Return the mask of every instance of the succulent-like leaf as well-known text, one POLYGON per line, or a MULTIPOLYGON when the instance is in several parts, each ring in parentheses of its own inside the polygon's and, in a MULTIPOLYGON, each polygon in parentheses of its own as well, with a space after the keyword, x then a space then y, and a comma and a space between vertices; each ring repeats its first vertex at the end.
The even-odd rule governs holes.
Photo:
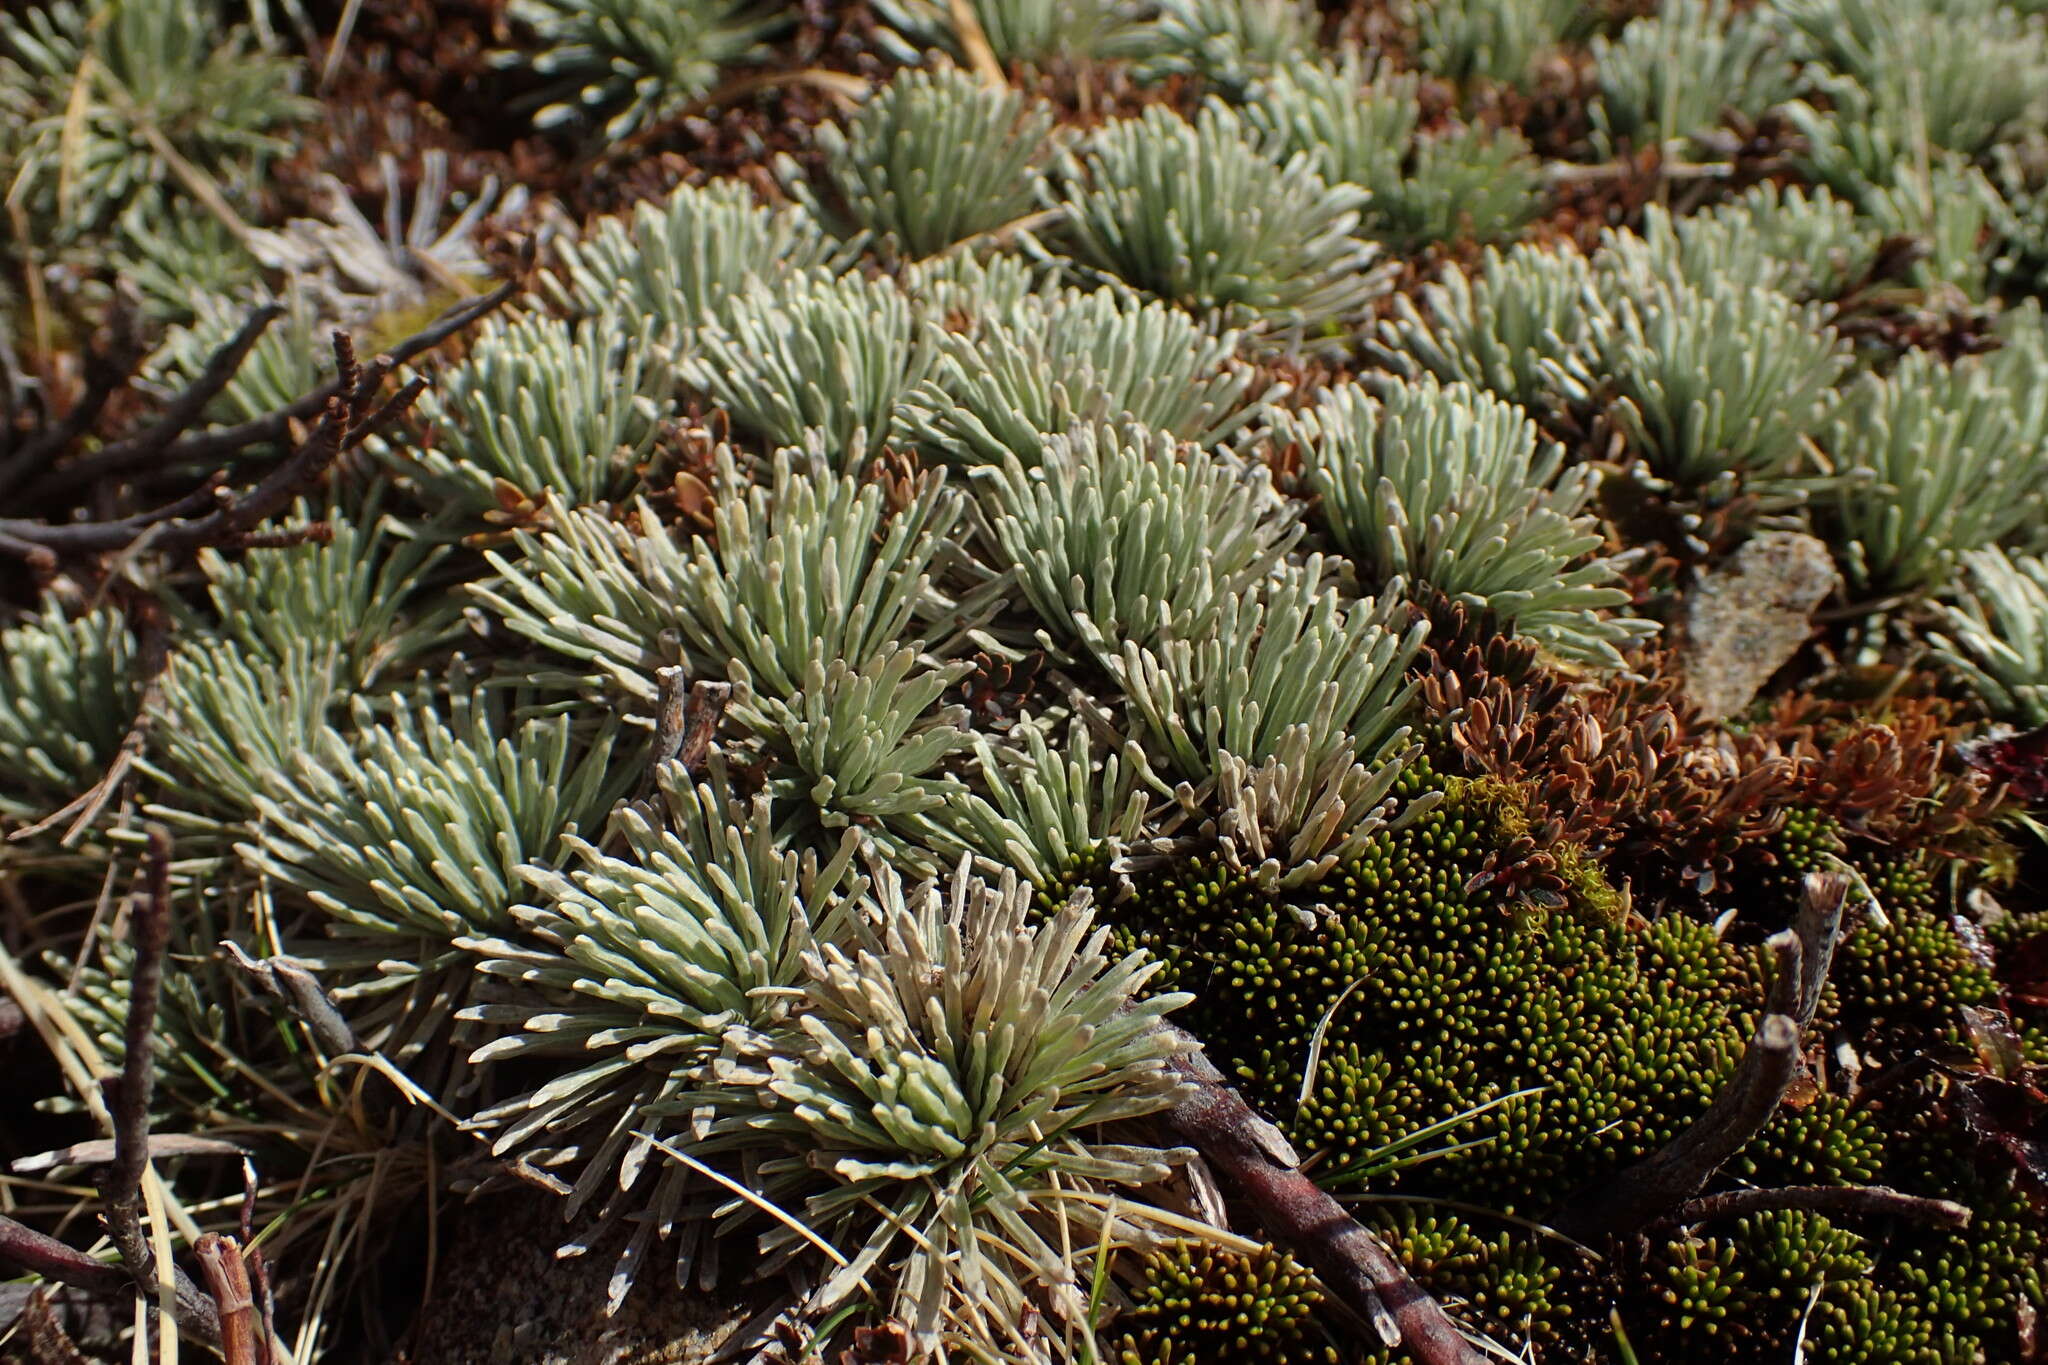
POLYGON ((1822 437, 1839 465, 1849 475, 1832 500, 1851 574, 1861 585, 1880 591, 1911 589, 1947 580, 1960 553, 1987 547, 2022 529, 2033 530, 2048 507, 2048 465, 2042 457, 2048 424, 2037 386, 2048 367, 2037 362, 2027 373, 1993 363, 1990 358, 1967 359, 1949 367, 1925 351, 1909 352, 1889 375, 1865 374, 1849 389, 1839 412, 1822 437))
POLYGON ((388 456, 386 462, 408 475, 435 508, 455 508, 485 520, 504 510, 507 490, 532 503, 551 492, 571 507, 601 501, 623 492, 654 441, 673 386, 666 355, 652 343, 652 318, 634 331, 612 314, 577 323, 536 316, 506 324, 488 323, 476 337, 463 364, 443 373, 418 406, 419 421, 428 438, 419 451, 388 456))
POLYGON ((1219 453, 1181 445, 1162 432, 1091 425, 1045 441, 1039 461, 1029 468, 1014 455, 974 471, 998 562, 1014 571, 1022 594, 1058 645, 1081 645, 1105 661, 1117 656, 1126 641, 1146 643, 1165 638, 1201 639, 1224 604, 1269 574, 1300 534, 1298 513, 1275 493, 1265 470, 1219 453))
POLYGON ((1313 556, 1305 567, 1291 567, 1256 590, 1233 593, 1221 602, 1209 630, 1197 637, 1166 637, 1149 647, 1129 640, 1109 664, 1146 731, 1173 769, 1194 782, 1209 780, 1223 770, 1226 754, 1254 766, 1287 751, 1297 772, 1320 773, 1335 755, 1372 761, 1403 728, 1414 685, 1403 676, 1428 632, 1427 623, 1411 624, 1397 581, 1379 601, 1345 604, 1334 589, 1318 587, 1324 567, 1313 556), (1305 741, 1289 738, 1297 727, 1305 732, 1305 741))
POLYGON ((1590 109, 1597 140, 1610 155, 1620 146, 1659 146, 1715 128, 1729 109, 1752 120, 1794 92, 1792 62, 1774 13, 1767 11, 1735 13, 1727 0, 1669 0, 1653 14, 1630 21, 1614 39, 1596 35, 1591 42, 1600 96, 1590 109))
POLYGON ((1963 679, 1994 714, 2031 729, 2048 725, 2048 563, 2034 556, 2010 555, 1995 547, 1962 553, 1968 585, 1958 605, 1940 607, 1945 633, 1931 637, 1939 659, 1963 679))
POLYGON ((1503 252, 1487 247, 1476 273, 1449 264, 1438 282, 1424 287, 1422 308, 1404 293, 1392 298, 1392 316, 1379 324, 1378 345, 1400 367, 1427 372, 1446 382, 1463 381, 1535 410, 1544 403, 1552 385, 1543 362, 1569 362, 1590 352, 1594 272, 1584 256, 1567 246, 1518 245, 1503 252))
POLYGON ((455 940, 467 934, 503 933, 511 924, 510 909, 527 894, 519 869, 528 862, 551 863, 564 835, 596 832, 634 777, 631 765, 613 762, 617 727, 608 721, 595 736, 579 736, 567 714, 512 724, 498 695, 477 695, 459 677, 452 680, 445 718, 427 687, 380 718, 359 698, 348 731, 324 724, 309 736, 309 745, 255 797, 256 838, 238 849, 251 865, 302 893, 342 928, 339 956, 371 969, 385 987, 458 962, 455 940))
POLYGON ((1593 14, 1581 0, 1419 0, 1414 13, 1418 36, 1418 52, 1429 72, 1460 82, 1478 76, 1524 88, 1534 79, 1537 61, 1565 40, 1581 36, 1593 14))
POLYGON ((1797 480, 1805 454, 1801 439, 1816 432, 1835 403, 1834 385, 1851 363, 1848 350, 1817 305, 1802 305, 1775 290, 1728 278, 1697 287, 1615 273, 1589 337, 1590 361, 1539 362, 1555 387, 1576 400, 1591 401, 1610 383, 1618 398, 1612 409, 1622 428, 1657 473, 1692 488, 1737 475, 1758 489, 1797 480))
POLYGON ((1027 295, 1012 308, 991 314, 978 328, 944 335, 934 375, 904 400, 909 425, 923 447, 942 458, 968 465, 994 464, 1011 455, 1028 466, 1037 462, 1047 438, 1103 421, 1139 425, 1205 446, 1218 444, 1259 417, 1284 390, 1277 385, 1252 399, 1253 370, 1237 357, 1241 337, 1236 332, 1212 333, 1183 313, 1160 302, 1142 303, 1120 290, 1027 295))
POLYGON ((1271 332, 1298 334, 1313 344, 1328 329, 1354 319, 1385 283, 1384 273, 1371 269, 1376 252, 1352 234, 1369 199, 1358 187, 1326 184, 1306 153, 1277 164, 1264 155, 1257 132, 1229 107, 1211 101, 1191 123, 1160 105, 1150 106, 1138 117, 1103 124, 1078 152, 1065 152, 1059 202, 1067 212, 1067 230, 1077 258, 1158 297, 1271 332))
POLYGON ((1283 64, 1253 86, 1244 107, 1244 119, 1264 136, 1269 151, 1282 158, 1306 153, 1326 181, 1373 186, 1397 181, 1419 117, 1419 83, 1415 74, 1381 69, 1352 48, 1335 61, 1283 64))
MULTIPOLYGON (((990 887, 961 871, 946 885, 906 890, 894 874, 878 868, 872 901, 851 943, 822 942, 805 956, 806 981, 794 1027, 762 1041, 760 1116, 741 1120, 749 1142, 777 1142, 792 1155, 763 1166, 782 1198, 810 1190, 802 1208, 810 1226, 857 1252, 812 1298, 811 1311, 827 1311, 856 1291, 871 1266, 886 1259, 896 1265, 891 1308, 927 1350, 949 1319, 961 1320, 984 1350, 1022 1347, 1020 1326, 1036 1304, 1056 1320, 1086 1321, 1088 1295, 1074 1251, 1125 1240, 1085 1203, 1066 1210, 1088 1235, 1063 1251, 1049 1205, 1056 1191, 1139 1186, 1165 1177, 1173 1161, 1167 1152, 1082 1138, 1082 1128, 1156 1113, 1179 1094, 1166 1062, 1175 1044, 1157 1025, 1188 996, 1142 993, 1157 967, 1141 954, 1111 955, 1109 929, 1095 928, 1086 901, 1071 901, 1047 918, 1033 916, 1029 891, 1009 876, 990 887)), ((787 1228, 771 1227, 763 1239, 771 1249, 796 1242, 787 1228)))
POLYGON ((119 613, 104 607, 72 619, 53 603, 0 634, 0 816, 21 823, 47 815, 93 785, 106 770, 135 716, 143 682, 135 642, 119 613))
POLYGON ((764 208, 745 184, 728 178, 702 186, 681 185, 662 202, 642 202, 628 214, 602 217, 580 238, 558 244, 559 269, 543 277, 542 284, 565 308, 584 315, 613 310, 626 319, 656 318, 665 326, 664 340, 673 343, 711 319, 751 275, 771 278, 785 272, 837 269, 841 250, 808 212, 798 207, 764 208))
POLYGON ((536 51, 503 53, 507 64, 527 64, 550 81, 534 122, 543 129, 583 118, 603 118, 602 137, 613 142, 669 115, 715 89, 723 68, 759 58, 762 40, 786 24, 790 17, 756 0, 690 0, 686 3, 663 3, 659 0, 513 0, 508 15, 533 33, 536 51))
POLYGON ((1602 618, 1601 612, 1629 601, 1612 564, 1589 556, 1603 540, 1586 508, 1598 485, 1598 474, 1583 465, 1567 469, 1561 447, 1540 443, 1533 423, 1514 406, 1461 384, 1443 386, 1433 379, 1389 385, 1378 400, 1351 383, 1332 387, 1310 409, 1281 415, 1275 437, 1300 444, 1305 485, 1314 493, 1335 545, 1382 581, 1400 576, 1482 607, 1565 657, 1619 668, 1619 647, 1653 632, 1650 623, 1602 618))
MULTIPOLYGON (((832 201, 856 228, 891 237, 909 257, 920 258, 1024 217, 1036 204, 1037 165, 1045 156, 1054 119, 1050 106, 1007 88, 996 90, 956 68, 906 69, 867 98, 842 129, 834 124, 821 125, 816 136, 832 201)), ((799 176, 790 181, 809 201, 818 197, 799 176)), ((831 211, 813 202, 821 218, 831 211)))
POLYGON ((936 356, 935 330, 893 281, 808 271, 743 286, 699 332, 679 371, 685 381, 717 402, 746 430, 775 445, 797 446, 816 430, 833 458, 855 464, 863 453, 887 443, 896 432, 902 396, 930 373, 936 356))

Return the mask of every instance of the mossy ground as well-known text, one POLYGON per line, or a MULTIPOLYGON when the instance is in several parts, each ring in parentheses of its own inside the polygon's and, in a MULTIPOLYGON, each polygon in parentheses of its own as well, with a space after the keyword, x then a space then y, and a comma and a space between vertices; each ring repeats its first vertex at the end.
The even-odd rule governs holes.
MULTIPOLYGON (((435 1318, 476 1301, 414 1284, 446 1199, 490 1180, 583 1188, 574 1231, 619 1259, 533 1320, 479 1322, 495 1359, 599 1317, 637 1272, 636 1307, 681 1283, 648 1247, 713 1241, 678 1172, 625 1143, 640 1122, 696 1136, 663 1062, 704 1019, 676 981, 733 987, 732 1011, 801 993, 787 978, 753 992, 627 920, 625 891, 586 918, 617 939, 563 947, 560 836, 570 828, 624 857, 606 782, 528 830, 477 765, 393 754, 395 715, 453 721, 490 693, 505 714, 435 753, 555 754, 643 793, 670 665, 743 693, 703 739, 736 824, 704 843, 829 859, 851 831, 869 871, 1072 865, 1033 888, 1048 917, 1083 886, 1121 947, 1151 952, 1216 1062, 1464 1323, 1538 1365, 1780 1361, 2000 1365, 2042 1355, 2048 1225, 2048 860, 2041 734, 1989 738, 2047 713, 2048 646, 2011 656, 2030 598, 1985 617, 1982 555, 2048 552, 2048 104, 2041 0, 1414 0, 759 0, 404 0, 241 6, 202 0, 28 0, 0 13, 0 175, 15 209, 0 261, 0 946, 69 1017, 0 1056, 43 1107, 0 1114, 8 1157, 99 1136, 91 1075, 117 1063, 132 965, 124 903, 150 818, 176 835, 174 968, 157 1021, 156 1128, 245 1144, 286 1320, 305 1323, 305 1360, 465 1352, 435 1318), (1230 548, 1234 607, 1289 576, 1349 623, 1389 605, 1386 639, 1427 619, 1430 648, 1388 675, 1416 698, 1348 716, 1331 754, 1349 761, 1409 725, 1422 752, 1391 792, 1393 826, 1304 882, 1240 861, 1210 742, 1132 660, 1214 627, 1192 604, 1230 548), (264 480, 320 404, 222 460, 149 460, 69 479, 147 425, 259 300, 290 305, 229 384, 181 417, 194 431, 263 415, 322 381, 332 328, 372 351, 510 277, 544 327, 624 323, 583 377, 609 378, 630 346, 651 387, 619 393, 473 331, 414 358, 424 378, 520 359, 508 411, 395 422, 300 488, 303 503, 201 556, 66 549, 98 518, 146 518, 264 480), (1872 1184, 1967 1205, 1968 1229, 1779 1208, 1582 1247, 1552 1229, 1573 1204, 1684 1131, 1734 1072, 1765 995, 1764 940, 1790 920, 1809 872, 1856 880, 1798 1083, 1711 1191, 1872 1184), (1684 701, 1686 600, 1756 533, 1795 528, 1842 578, 1760 697, 1715 721, 1684 701), (990 474, 1120 415, 1251 510, 1241 526, 1155 501, 1116 526, 1053 497, 1028 536, 990 534, 990 474), (1382 418, 1403 390, 1417 441, 1493 406, 1513 417, 1500 468, 1533 500, 1588 482, 1556 519, 1414 476, 1390 503, 1375 450, 1319 450, 1301 415, 1340 391, 1382 418), (346 1068, 220 954, 299 953, 418 1094, 346 1068), (735 516, 811 465, 876 508, 854 531, 751 535, 735 516), (860 124, 914 65, 985 121, 860 124), (774 669, 729 662, 810 611, 871 627, 887 598, 901 619, 838 649, 782 629, 774 669), (522 1091, 556 1112, 493 1154, 462 1123, 522 1091), (168 82, 149 25, 249 79, 168 82), (910 569, 883 569, 922 499, 950 510, 910 569), (1461 549, 1416 549, 1477 505, 1502 513, 1461 549), (120 773, 75 838, 45 819, 120 773), (852 682, 884 655, 917 674, 857 695, 852 682), (352 777, 310 806, 310 757, 352 777), (619 1107, 601 1142, 573 1128, 602 1099, 619 1107), (1060 545, 1076 573, 1019 591, 1060 545), (1141 601, 1082 595, 1123 568, 1141 601), (1003 812, 962 810, 1061 771, 1003 812), (1221 167, 1252 193, 1190 193, 1221 167), (776 823, 740 831, 765 783, 776 823), (1012 764, 1020 724, 1051 757, 1012 764), (149 335, 130 364, 129 287, 149 335), (998 195, 968 173, 1018 165, 998 195), (565 480, 536 451, 593 464, 565 480)), ((1391 1364, 1283 1252, 1156 1237, 1101 1264, 1087 1331, 1050 1331, 1053 1275, 1023 1274, 1010 1339, 1056 1365, 1391 1364)), ((902 1251, 868 1294, 782 1343, 800 1364, 899 1365, 902 1251)), ((72 1176, 0 1186, 0 1211, 85 1244, 94 1200, 72 1176)), ((240 1172, 209 1157, 161 1165, 199 1227, 239 1235, 240 1172)), ((1237 687, 1230 656, 1198 678, 1230 720, 1280 705, 1295 659, 1237 687)), ((833 1170, 845 1151, 796 1148, 772 1162, 707 1148, 732 1178, 833 1170)), ((507 1221, 520 1275, 546 1294, 550 1227, 507 1221)), ((733 1253, 681 1292, 763 1307, 733 1253)), ((1152 1189, 1180 1216, 1204 1212, 1180 1175, 1152 1189)), ((490 1276, 492 1227, 470 1227, 468 1267, 490 1276)), ((689 884, 703 852, 636 869, 689 884)), ((934 1171, 881 1142, 866 1169, 934 1171)), ((1246 726, 1247 767, 1279 747, 1246 726)))
MULTIPOLYGON (((1445 777, 1420 764, 1403 779, 1402 798, 1440 791, 1442 802, 1317 883, 1274 897, 1218 850, 1190 849, 1174 864, 1131 874, 1128 893, 1103 868, 1079 874, 1114 904, 1120 932, 1173 964, 1164 985, 1196 992, 1190 1023, 1305 1155, 1325 1187, 1359 1194, 1358 1212, 1381 1230, 1423 1284, 1499 1341, 1532 1347, 1538 1360, 1607 1359, 1624 1339, 1646 1360, 1784 1360, 1802 1339, 1809 1361, 1926 1363, 2017 1358, 2021 1318, 2042 1300, 2043 1222, 2010 1171, 1967 1159, 1940 1115, 1947 1081, 1930 1074, 1859 1102, 1807 1081, 1722 1176, 1721 1188, 1872 1184, 1968 1203, 1976 1215, 1968 1231, 1948 1232, 1780 1210, 1648 1237, 1600 1256, 1545 1228, 1572 1199, 1665 1144, 1708 1105, 1739 1059, 1761 995, 1757 958, 1694 915, 1615 918, 1616 892, 1583 854, 1566 904, 1544 908, 1485 883, 1489 855, 1524 831, 1527 819, 1500 784, 1445 777), (1438 1137, 1404 1149, 1415 1130, 1441 1124, 1438 1137)), ((1910 865, 1873 859, 1866 878, 1888 907, 1886 925, 1863 913, 1846 936, 1808 1055, 1817 1076, 1829 1068, 1825 1039, 1847 1040, 1875 1064, 1963 1038, 1961 1007, 1993 1000, 1997 988, 1910 865)), ((1786 898, 1783 908, 1755 907, 1760 920, 1788 919, 1794 889, 1776 870, 1843 847, 1811 813, 1781 830, 1764 883, 1786 898)))

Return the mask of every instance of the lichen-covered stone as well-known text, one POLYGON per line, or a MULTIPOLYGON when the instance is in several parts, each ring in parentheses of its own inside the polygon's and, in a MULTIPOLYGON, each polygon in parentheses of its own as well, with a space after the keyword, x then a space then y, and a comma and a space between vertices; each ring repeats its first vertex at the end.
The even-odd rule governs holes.
POLYGON ((1841 582, 1826 543, 1810 535, 1786 531, 1764 531, 1749 539, 1725 562, 1704 576, 1686 599, 1681 660, 1688 694, 1708 718, 1730 716, 1745 707, 1769 678, 1794 656, 1812 632, 1811 613, 1841 582))

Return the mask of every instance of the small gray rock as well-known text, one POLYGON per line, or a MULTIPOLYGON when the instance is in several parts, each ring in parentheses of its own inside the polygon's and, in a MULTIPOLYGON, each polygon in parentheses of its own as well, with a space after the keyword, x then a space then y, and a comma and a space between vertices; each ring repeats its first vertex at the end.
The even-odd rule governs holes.
POLYGON ((1812 536, 1788 531, 1767 531, 1754 536, 1721 565, 1702 577, 1691 591, 1685 608, 1680 659, 1687 693, 1709 718, 1720 719, 1742 710, 1777 669, 1790 660, 1811 634, 1811 613, 1839 585, 1840 577, 1825 543, 1812 536))

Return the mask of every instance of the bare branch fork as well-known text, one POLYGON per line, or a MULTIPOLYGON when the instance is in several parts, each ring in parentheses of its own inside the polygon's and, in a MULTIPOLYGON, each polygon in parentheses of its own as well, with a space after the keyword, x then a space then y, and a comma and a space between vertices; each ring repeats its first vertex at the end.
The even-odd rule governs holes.
POLYGON ((1778 933, 1766 942, 1777 964, 1759 1024, 1736 1070, 1708 1110, 1668 1144, 1634 1166, 1579 1191, 1550 1221, 1562 1231, 1581 1240, 1630 1236, 1658 1223, 1678 1221, 1719 1169, 1753 1139, 1776 1112, 1783 1095, 1800 1068, 1799 1039, 1813 1018, 1838 939, 1849 882, 1837 873, 1813 873, 1805 878, 1800 911, 1792 928, 1778 933))
MULTIPOLYGON (((251 489, 231 493, 216 472, 194 491, 154 510, 114 520, 60 524, 21 518, 0 518, 0 553, 16 555, 40 573, 53 572, 61 556, 116 552, 141 543, 172 554, 187 554, 208 545, 247 548, 276 542, 257 529, 324 474, 334 460, 411 406, 425 385, 416 377, 383 403, 375 402, 385 380, 398 364, 438 344, 511 298, 523 284, 517 276, 490 293, 447 312, 438 321, 365 365, 358 365, 350 338, 338 331, 333 338, 337 377, 331 383, 254 422, 179 438, 227 383, 279 309, 259 308, 229 342, 216 351, 193 384, 171 400, 155 422, 136 435, 60 466, 30 490, 30 495, 57 491, 64 479, 111 476, 149 460, 176 462, 190 457, 223 458, 247 444, 284 435, 303 415, 323 414, 296 450, 251 489)), ((122 788, 147 738, 150 710, 170 650, 160 621, 150 612, 142 621, 143 692, 136 719, 102 779, 57 811, 7 835, 12 840, 28 839, 68 819, 63 845, 74 843, 122 788)), ((9 454, 0 449, 0 500, 33 464, 74 441, 97 420, 92 389, 68 415, 9 454)), ((100 357, 93 373, 114 373, 112 362, 100 357)), ((133 366, 118 373, 122 383, 133 366)))
POLYGON ((0 1214, 0 1264, 93 1294, 110 1296, 133 1292, 134 1280, 125 1268, 94 1258, 61 1241, 0 1214))
MULTIPOLYGON (((226 387, 260 337, 284 311, 281 305, 272 304, 257 308, 230 339, 211 355, 199 374, 168 402, 155 421, 137 433, 106 445, 86 456, 51 469, 25 491, 28 501, 89 485, 94 479, 134 467, 162 456, 226 387)), ((95 410, 83 428, 66 432, 65 439, 41 451, 25 446, 20 462, 9 470, 16 481, 29 475, 90 429, 95 410)), ((0 475, 0 491, 8 490, 9 480, 0 475)))
POLYGON ((326 398, 324 414, 296 450, 251 489, 237 495, 216 484, 204 490, 213 508, 203 514, 192 497, 166 507, 116 520, 68 524, 0 519, 0 536, 41 548, 47 555, 103 553, 125 549, 149 532, 152 547, 172 553, 187 553, 207 545, 235 545, 263 521, 284 509, 293 497, 320 477, 340 454, 358 444, 377 427, 408 408, 425 386, 417 377, 380 405, 373 403, 394 362, 381 356, 366 366, 358 365, 347 334, 336 332, 334 346, 341 391, 326 398))
MULTIPOLYGON (((169 940, 171 905, 169 874, 171 843, 164 827, 149 827, 143 891, 130 914, 134 953, 121 1076, 102 1082, 113 1129, 113 1157, 100 1181, 104 1222, 125 1269, 108 1264, 0 1215, 0 1262, 96 1294, 135 1292, 154 1303, 159 1272, 140 1218, 141 1190, 150 1154, 148 1114, 153 1082, 153 1034, 169 940)), ((173 1265, 176 1325, 180 1333, 212 1347, 220 1342, 220 1320, 213 1299, 173 1265)))
POLYGON ((1419 1365, 1481 1365, 1482 1360, 1436 1300, 1420 1287, 1379 1239, 1299 1169, 1299 1158, 1277 1128, 1256 1114, 1209 1060, 1194 1037, 1171 1025, 1160 1025, 1176 1046, 1171 1068, 1190 1089, 1189 1096, 1160 1117, 1172 1137, 1196 1150, 1251 1206, 1273 1241, 1305 1262, 1338 1299, 1372 1325, 1384 1346, 1404 1345, 1419 1365))
MULTIPOLYGON (((121 1074, 101 1082, 113 1131, 112 1143, 92 1142, 16 1165, 16 1169, 37 1169, 53 1164, 106 1164, 99 1181, 104 1225, 122 1263, 111 1265, 5 1216, 0 1216, 0 1264, 103 1297, 137 1294, 154 1306, 160 1269, 141 1220, 142 1189, 151 1155, 225 1154, 239 1151, 231 1144, 199 1138, 151 1137, 148 1120, 154 1073, 153 1041, 170 938, 172 844, 165 827, 148 827, 142 891, 129 914, 134 952, 121 1074)), ((265 1268, 258 1253, 245 1251, 253 1205, 254 1171, 244 1159, 250 1193, 243 1202, 242 1242, 212 1234, 201 1237, 193 1249, 212 1292, 201 1288, 177 1266, 169 1267, 175 1325, 180 1334, 220 1351, 227 1365, 267 1365, 283 1356, 268 1318, 265 1268)))
MULTIPOLYGON (((90 432, 110 396, 128 382, 141 355, 132 339, 133 319, 118 303, 109 327, 117 338, 105 354, 95 353, 86 393, 70 412, 10 452, 0 451, 0 498, 27 503, 50 498, 141 468, 216 464, 251 446, 284 440, 294 426, 325 414, 331 399, 348 396, 354 382, 338 368, 336 378, 278 409, 240 424, 187 434, 207 405, 225 388, 262 335, 283 311, 273 304, 256 309, 231 338, 214 351, 198 374, 146 428, 54 466, 68 448, 90 432)), ((494 290, 451 309, 421 331, 395 344, 384 357, 387 372, 432 349, 514 297, 524 285, 524 269, 494 290)), ((0 522, 0 527, 25 540, 17 524, 0 522)))
POLYGON ((130 913, 134 955, 125 1028, 123 1065, 120 1077, 101 1083, 113 1126, 114 1159, 100 1181, 106 1229, 141 1291, 147 1292, 156 1282, 155 1258, 141 1224, 141 1187, 149 1160, 149 1108, 153 1087, 154 1032, 169 941, 171 910, 170 874, 171 842, 166 828, 153 824, 148 828, 144 891, 130 913))
MULTIPOLYGON (((322 476, 337 457, 410 406, 425 386, 417 377, 380 405, 377 394, 395 362, 388 355, 359 366, 346 333, 334 333, 338 391, 326 399, 324 414, 295 452, 252 488, 236 495, 212 479, 194 494, 156 510, 117 520, 65 524, 0 518, 0 551, 18 554, 41 571, 54 570, 60 555, 117 552, 145 539, 154 549, 185 555, 205 546, 246 546, 262 542, 256 529, 322 476)), ((70 844, 91 824, 119 790, 146 742, 151 703, 169 656, 167 636, 153 616, 145 615, 141 633, 144 677, 138 714, 107 773, 92 787, 54 813, 10 834, 15 841, 33 836, 61 821, 72 820, 62 842, 70 844)))
MULTIPOLYGON (((107 319, 108 344, 102 349, 88 343, 84 348, 85 391, 66 414, 34 430, 14 446, 12 423, 0 424, 0 496, 12 491, 23 478, 57 456, 95 427, 109 400, 126 386, 146 354, 138 333, 137 303, 131 293, 117 289, 107 319)), ((5 355, 5 375, 8 390, 7 415, 12 418, 17 376, 11 353, 5 355)))
MULTIPOLYGON (((120 519, 60 524, 38 519, 0 518, 0 549, 48 570, 63 555, 85 555, 122 550, 148 535, 151 548, 186 554, 206 545, 243 545, 261 522, 283 510, 297 494, 320 477, 334 460, 409 407, 425 386, 417 377, 380 405, 374 401, 386 378, 403 362, 427 350, 506 302, 524 285, 516 276, 491 292, 451 310, 431 326, 362 366, 346 334, 334 333, 336 379, 281 408, 244 424, 179 436, 233 374, 269 320, 262 309, 210 359, 202 374, 145 431, 55 467, 26 491, 30 497, 51 495, 148 465, 217 464, 250 445, 284 439, 300 423, 319 415, 311 431, 292 453, 255 486, 239 494, 226 489, 218 472, 190 494, 157 508, 120 519)), ((22 457, 44 444, 33 442, 0 464, 0 497, 30 472, 22 457)))

